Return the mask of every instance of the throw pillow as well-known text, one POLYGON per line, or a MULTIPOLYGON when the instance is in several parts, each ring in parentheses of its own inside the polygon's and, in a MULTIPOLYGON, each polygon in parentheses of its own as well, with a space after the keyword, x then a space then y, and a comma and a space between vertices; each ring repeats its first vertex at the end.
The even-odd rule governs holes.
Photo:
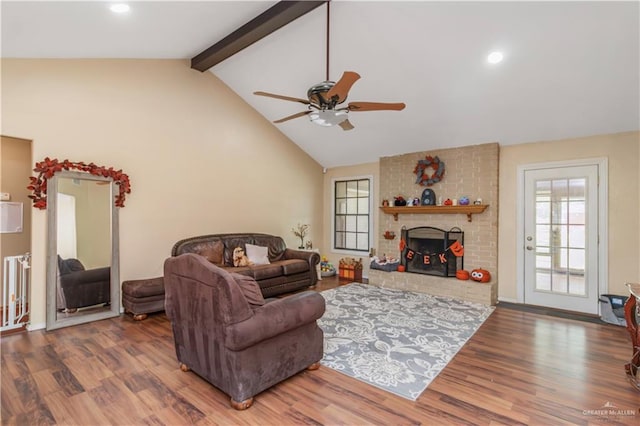
POLYGON ((250 261, 255 265, 271 264, 268 258, 268 247, 264 247, 250 244, 245 244, 246 254, 250 261))
POLYGON ((200 245, 196 248, 195 252, 200 255, 205 257, 208 261, 216 265, 223 265, 223 257, 224 245, 222 241, 219 240, 213 243, 208 243, 200 245))
POLYGON ((248 303, 253 307, 261 306, 265 304, 265 301, 261 291, 259 285, 254 278, 242 274, 231 272, 230 274, 238 285, 245 297, 248 303))

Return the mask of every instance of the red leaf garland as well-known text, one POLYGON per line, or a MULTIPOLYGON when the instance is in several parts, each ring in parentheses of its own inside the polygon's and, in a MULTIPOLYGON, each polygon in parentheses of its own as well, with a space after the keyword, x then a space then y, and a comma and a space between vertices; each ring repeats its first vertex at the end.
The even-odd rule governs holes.
POLYGON ((115 197, 115 207, 124 207, 125 195, 131 192, 131 187, 128 175, 119 170, 115 170, 111 167, 98 166, 93 163, 86 164, 83 162, 72 162, 66 159, 61 162, 58 160, 47 157, 42 161, 36 163, 33 171, 38 173, 37 177, 30 177, 30 185, 26 188, 34 193, 28 196, 33 200, 33 207, 40 209, 46 209, 47 203, 47 181, 55 175, 55 173, 64 170, 77 170, 89 173, 96 176, 111 177, 120 190, 115 197))

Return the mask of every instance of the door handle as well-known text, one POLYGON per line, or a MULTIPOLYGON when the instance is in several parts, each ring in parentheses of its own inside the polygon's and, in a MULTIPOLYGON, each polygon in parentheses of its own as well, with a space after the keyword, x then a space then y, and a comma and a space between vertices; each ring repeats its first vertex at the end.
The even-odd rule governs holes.
POLYGON ((530 251, 534 250, 534 247, 529 245, 530 246, 526 246, 526 249, 530 251))

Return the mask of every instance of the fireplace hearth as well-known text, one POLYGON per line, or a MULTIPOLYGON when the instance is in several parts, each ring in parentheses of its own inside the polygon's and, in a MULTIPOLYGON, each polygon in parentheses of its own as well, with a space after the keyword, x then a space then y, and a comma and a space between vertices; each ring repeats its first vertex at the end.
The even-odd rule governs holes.
POLYGON ((417 227, 402 230, 401 237, 405 244, 401 257, 401 262, 405 267, 406 272, 424 274, 445 277, 455 277, 457 270, 464 269, 464 255, 455 256, 454 252, 461 254, 460 248, 464 245, 464 232, 459 228, 455 227, 448 231, 433 227, 417 227))

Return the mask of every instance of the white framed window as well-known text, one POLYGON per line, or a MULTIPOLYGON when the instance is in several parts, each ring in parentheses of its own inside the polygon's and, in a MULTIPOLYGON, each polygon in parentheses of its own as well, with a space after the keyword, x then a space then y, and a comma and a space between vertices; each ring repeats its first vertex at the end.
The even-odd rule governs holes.
POLYGON ((333 179, 333 211, 332 234, 332 245, 333 251, 361 256, 368 253, 372 244, 372 226, 373 216, 372 212, 373 190, 373 176, 364 176, 333 179))

